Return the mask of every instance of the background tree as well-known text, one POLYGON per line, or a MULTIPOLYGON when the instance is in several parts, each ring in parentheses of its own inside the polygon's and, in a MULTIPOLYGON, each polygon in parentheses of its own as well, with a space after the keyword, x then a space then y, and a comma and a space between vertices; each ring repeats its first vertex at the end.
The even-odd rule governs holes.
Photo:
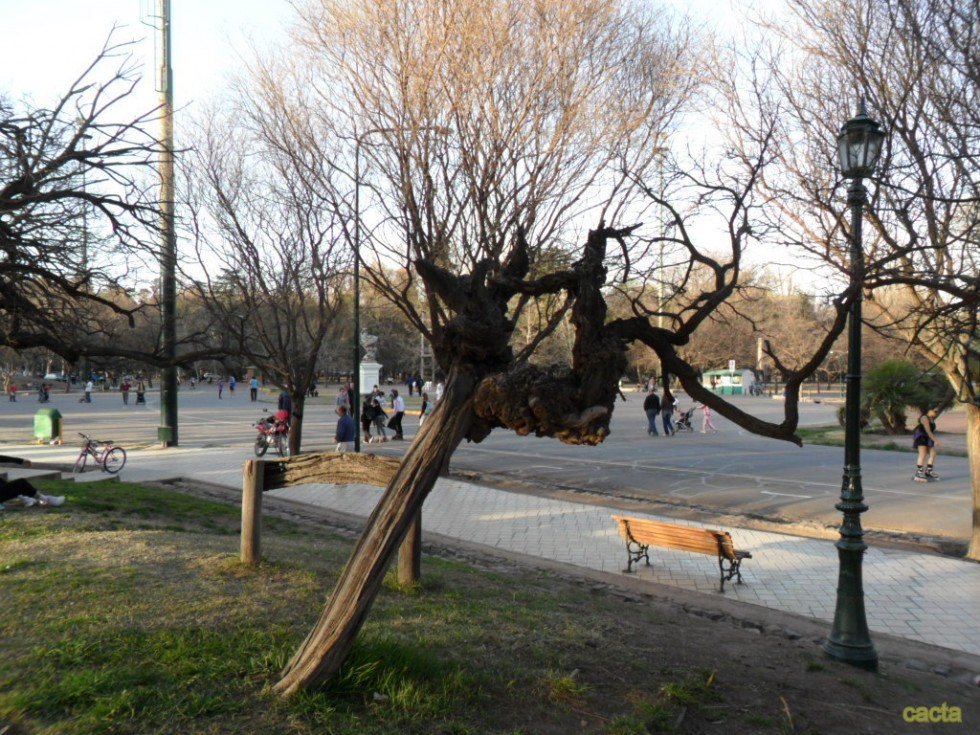
MULTIPOLYGON (((154 295, 144 299, 138 295, 157 279, 160 213, 155 168, 163 146, 153 132, 158 122, 155 110, 133 117, 124 112, 139 79, 137 62, 130 53, 131 43, 115 43, 111 33, 98 56, 51 106, 14 100, 0 91, 0 344, 20 350, 39 347, 61 356, 70 366, 81 365, 81 358, 92 358, 92 365, 135 364, 162 367, 170 362, 159 337, 159 307, 154 295)), ((214 355, 214 351, 189 324, 185 324, 179 349, 189 358, 214 355)))
POLYGON ((754 55, 717 68, 749 70, 744 77, 726 78, 730 131, 737 134, 741 151, 755 152, 767 127, 778 132, 773 150, 779 161, 764 180, 772 202, 767 211, 769 225, 794 252, 810 254, 816 267, 840 282, 847 272, 846 198, 837 178, 834 145, 838 125, 853 115, 858 95, 889 136, 872 191, 870 235, 866 236, 866 321, 881 330, 902 335, 906 344, 942 371, 965 410, 974 501, 974 528, 969 557, 980 558, 980 399, 970 378, 970 362, 976 358, 969 345, 978 305, 978 162, 977 87, 975 36, 980 19, 978 4, 937 0, 789 0, 795 22, 762 25, 780 40, 770 45, 744 44, 754 55), (887 290, 889 298, 878 299, 875 292, 887 290))
POLYGON ((150 242, 158 221, 157 201, 146 176, 160 151, 160 144, 148 130, 154 121, 153 113, 120 123, 116 113, 132 92, 137 76, 127 45, 109 40, 93 63, 70 86, 68 92, 49 109, 0 97, 0 343, 18 348, 45 347, 73 362, 81 355, 104 353, 112 346, 105 328, 107 319, 131 323, 133 308, 105 295, 117 292, 138 267, 149 259, 150 242))
POLYGON ((316 135, 311 120, 302 116, 304 104, 300 90, 275 83, 267 73, 259 74, 255 85, 242 85, 240 102, 226 115, 213 114, 201 125, 195 150, 186 157, 184 171, 188 193, 186 202, 198 266, 207 275, 195 281, 195 293, 211 318, 211 333, 226 353, 237 355, 260 371, 264 379, 290 392, 293 418, 290 429, 290 453, 301 450, 303 411, 308 388, 315 381, 324 353, 330 349, 351 354, 352 334, 344 344, 326 343, 350 294, 351 254, 345 235, 346 222, 341 221, 329 163, 320 148, 309 143, 316 135))

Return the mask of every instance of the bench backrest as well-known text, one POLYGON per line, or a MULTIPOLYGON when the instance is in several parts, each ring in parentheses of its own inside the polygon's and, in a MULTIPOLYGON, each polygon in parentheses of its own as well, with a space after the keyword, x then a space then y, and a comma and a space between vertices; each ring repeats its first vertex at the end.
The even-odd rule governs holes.
POLYGON ((720 556, 734 561, 736 556, 730 533, 657 521, 613 515, 613 519, 617 522, 620 533, 625 540, 633 540, 640 544, 660 546, 693 552, 720 556))

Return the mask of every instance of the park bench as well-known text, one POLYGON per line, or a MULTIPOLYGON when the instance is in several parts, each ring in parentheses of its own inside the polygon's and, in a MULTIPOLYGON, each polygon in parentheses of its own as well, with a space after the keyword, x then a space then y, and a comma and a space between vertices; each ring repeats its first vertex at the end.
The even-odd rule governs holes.
POLYGON ((612 515, 613 519, 617 522, 620 534, 626 542, 628 557, 628 565, 624 572, 632 572, 632 564, 644 558, 649 567, 648 547, 653 545, 717 557, 720 571, 720 592, 724 593, 724 583, 737 577, 737 583, 742 584, 740 569, 741 561, 752 556, 749 552, 735 550, 730 533, 658 521, 612 515))

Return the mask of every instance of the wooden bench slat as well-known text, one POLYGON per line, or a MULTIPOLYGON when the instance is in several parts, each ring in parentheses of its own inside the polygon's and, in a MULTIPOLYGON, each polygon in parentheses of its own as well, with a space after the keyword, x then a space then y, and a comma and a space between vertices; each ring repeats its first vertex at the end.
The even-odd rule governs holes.
POLYGON ((626 542, 629 557, 627 571, 631 571, 632 564, 642 558, 650 565, 647 549, 651 545, 717 557, 721 574, 720 589, 724 593, 724 582, 737 576, 737 582, 741 583, 740 565, 742 560, 752 556, 749 552, 736 550, 729 533, 720 531, 659 521, 614 515, 620 534, 626 542))
POLYGON ((700 528, 639 519, 627 519, 614 516, 620 524, 620 532, 625 539, 630 534, 636 541, 678 548, 711 555, 721 553, 733 558, 734 554, 728 534, 700 528))

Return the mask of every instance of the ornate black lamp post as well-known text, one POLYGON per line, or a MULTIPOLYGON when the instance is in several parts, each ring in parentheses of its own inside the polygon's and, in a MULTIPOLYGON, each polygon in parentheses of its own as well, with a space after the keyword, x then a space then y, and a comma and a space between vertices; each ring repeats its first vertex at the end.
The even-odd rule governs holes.
POLYGON ((840 502, 835 507, 844 514, 837 545, 839 556, 839 576, 835 616, 831 632, 823 646, 827 657, 876 672, 878 664, 877 654, 871 641, 866 619, 862 578, 863 554, 867 547, 864 542, 860 514, 869 508, 864 503, 860 466, 860 409, 862 308, 861 287, 864 277, 864 259, 862 247, 862 231, 863 209, 869 201, 862 179, 873 173, 885 135, 878 124, 869 117, 861 100, 858 114, 845 123, 837 139, 838 151, 842 175, 851 180, 847 203, 851 210, 851 239, 850 244, 851 284, 855 291, 849 314, 848 333, 848 356, 845 404, 845 463, 840 502))

